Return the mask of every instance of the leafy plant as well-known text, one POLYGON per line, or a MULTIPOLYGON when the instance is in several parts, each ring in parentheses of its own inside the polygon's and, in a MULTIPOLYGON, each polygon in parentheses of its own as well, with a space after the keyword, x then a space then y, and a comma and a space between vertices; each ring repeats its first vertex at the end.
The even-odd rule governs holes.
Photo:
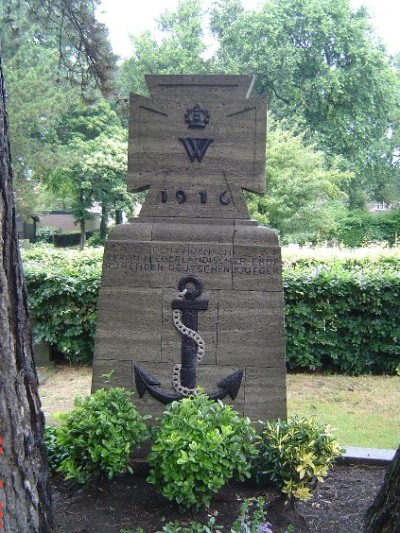
POLYGON ((329 425, 321 426, 313 418, 307 419, 294 416, 286 420, 280 420, 264 423, 261 433, 261 444, 258 458, 254 463, 254 471, 256 479, 260 483, 272 481, 290 498, 305 500, 311 497, 310 489, 314 488, 318 481, 323 481, 336 458, 341 454, 342 450, 333 435, 333 430, 329 425))
POLYGON ((47 452, 47 456, 49 467, 52 472, 56 472, 62 461, 68 457, 68 452, 63 445, 59 442, 58 435, 59 429, 54 426, 46 426, 44 434, 47 452))
POLYGON ((208 506, 213 495, 230 479, 236 474, 242 481, 245 477, 250 477, 251 461, 257 454, 256 443, 257 435, 248 418, 243 418, 229 406, 219 401, 215 402, 209 399, 202 391, 197 395, 172 403, 163 415, 155 441, 148 457, 150 468, 149 482, 155 484, 167 499, 174 500, 183 508, 208 506))
POLYGON ((240 515, 233 525, 231 532, 246 533, 273 533, 271 524, 266 521, 266 513, 264 505, 265 503, 264 498, 259 497, 255 503, 247 499, 243 501, 240 511, 240 515))
POLYGON ((45 226, 47 227, 41 227, 37 229, 36 236, 36 242, 40 242, 53 243, 54 241, 54 235, 58 233, 62 230, 53 227, 49 227, 45 226))
POLYGON ((82 399, 78 397, 74 403, 75 407, 71 412, 62 414, 62 425, 56 431, 48 430, 48 436, 47 441, 50 445, 49 455, 57 470, 65 475, 65 479, 80 483, 87 483, 91 478, 101 476, 111 479, 115 476, 127 472, 132 473, 132 469, 128 463, 133 446, 139 446, 146 439, 148 434, 146 425, 142 416, 137 410, 132 401, 130 392, 118 387, 107 390, 99 389, 93 394, 82 399))

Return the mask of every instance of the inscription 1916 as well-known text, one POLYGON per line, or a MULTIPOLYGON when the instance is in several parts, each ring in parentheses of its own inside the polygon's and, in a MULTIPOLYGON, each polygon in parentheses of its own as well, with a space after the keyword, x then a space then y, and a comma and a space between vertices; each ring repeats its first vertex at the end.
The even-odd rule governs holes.
POLYGON ((231 197, 228 190, 224 190, 220 193, 215 194, 215 198, 210 196, 206 190, 200 190, 193 194, 188 193, 185 189, 178 189, 174 191, 169 191, 163 188, 158 196, 161 203, 166 204, 170 202, 178 204, 182 204, 187 202, 191 203, 206 204, 210 203, 210 199, 215 202, 215 200, 221 205, 226 206, 231 203, 231 197))

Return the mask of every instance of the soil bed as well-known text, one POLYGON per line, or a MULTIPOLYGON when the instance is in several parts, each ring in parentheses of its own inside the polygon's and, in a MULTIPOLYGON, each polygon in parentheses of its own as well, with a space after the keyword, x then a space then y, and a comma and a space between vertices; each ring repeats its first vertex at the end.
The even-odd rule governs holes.
POLYGON ((293 511, 284 507, 277 491, 269 487, 261 487, 250 483, 242 484, 231 483, 223 488, 213 500, 208 510, 182 512, 173 504, 157 493, 155 487, 147 483, 145 470, 110 481, 98 482, 90 488, 77 487, 66 482, 58 475, 53 477, 53 501, 56 526, 55 533, 119 533, 122 528, 135 532, 140 526, 147 533, 153 533, 161 529, 167 523, 177 520, 186 526, 193 520, 206 524, 210 516, 215 516, 218 525, 230 526, 238 516, 241 503, 244 499, 263 496, 268 505, 267 518, 272 525, 273 533, 286 533, 289 524, 293 524, 295 533, 313 532, 317 533, 361 533, 364 513, 370 505, 383 482, 386 466, 375 466, 359 464, 351 465, 337 464, 324 483, 319 484, 312 499, 306 502, 297 502, 293 511))

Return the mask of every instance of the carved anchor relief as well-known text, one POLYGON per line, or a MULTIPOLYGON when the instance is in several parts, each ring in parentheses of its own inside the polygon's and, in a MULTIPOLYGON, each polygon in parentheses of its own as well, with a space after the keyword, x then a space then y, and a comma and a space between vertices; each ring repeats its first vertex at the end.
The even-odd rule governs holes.
MULTIPOLYGON (((181 363, 173 367, 172 382, 175 392, 164 391, 160 387, 161 383, 152 376, 141 369, 138 365, 134 365, 136 387, 140 398, 148 391, 155 399, 165 404, 184 397, 196 394, 196 382, 197 366, 203 358, 205 353, 205 345, 204 341, 197 331, 198 327, 198 311, 208 310, 208 300, 197 300, 203 289, 203 283, 197 276, 187 275, 180 280, 178 286, 179 291, 178 298, 172 301, 174 327, 182 334, 181 349, 181 363)), ((226 377, 218 383, 219 390, 208 394, 210 399, 222 399, 229 394, 232 399, 236 397, 240 387, 243 375, 243 370, 239 370, 226 377)))

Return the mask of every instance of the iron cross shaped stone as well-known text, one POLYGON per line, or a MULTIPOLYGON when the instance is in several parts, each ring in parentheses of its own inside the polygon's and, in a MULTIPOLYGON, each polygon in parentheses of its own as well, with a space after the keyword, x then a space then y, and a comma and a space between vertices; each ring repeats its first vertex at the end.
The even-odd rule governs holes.
POLYGON ((266 96, 263 94, 253 98, 248 97, 254 81, 252 77, 215 75, 187 76, 152 75, 146 77, 151 98, 131 94, 130 107, 128 177, 128 188, 130 192, 149 190, 140 217, 194 217, 220 219, 248 219, 249 215, 241 189, 263 194, 265 189, 266 111, 266 96))

